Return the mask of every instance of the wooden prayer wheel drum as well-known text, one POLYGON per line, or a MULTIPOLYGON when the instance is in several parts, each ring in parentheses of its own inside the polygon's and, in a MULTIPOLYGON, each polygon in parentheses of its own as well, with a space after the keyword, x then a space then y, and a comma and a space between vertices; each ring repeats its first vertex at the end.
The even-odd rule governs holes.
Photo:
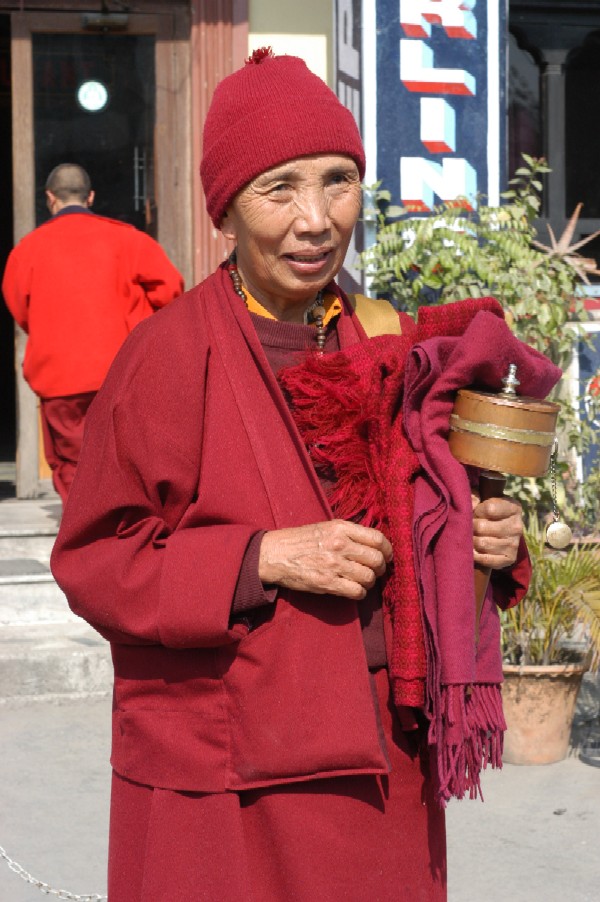
MULTIPOLYGON (((537 477, 544 475, 548 469, 555 440, 556 423, 560 404, 517 395, 515 390, 519 383, 516 374, 516 366, 511 363, 507 377, 502 380, 505 387, 501 393, 495 394, 466 389, 458 391, 450 421, 449 446, 454 457, 464 464, 481 469, 479 489, 481 501, 502 496, 506 475, 537 477)), ((490 576, 490 569, 475 564, 476 621, 476 638, 478 638, 479 619, 490 576)))
POLYGON ((452 454, 461 462, 484 469, 517 476, 539 477, 545 474, 549 466, 554 439, 559 404, 524 397, 489 394, 470 390, 459 390, 451 417, 449 443, 452 454))

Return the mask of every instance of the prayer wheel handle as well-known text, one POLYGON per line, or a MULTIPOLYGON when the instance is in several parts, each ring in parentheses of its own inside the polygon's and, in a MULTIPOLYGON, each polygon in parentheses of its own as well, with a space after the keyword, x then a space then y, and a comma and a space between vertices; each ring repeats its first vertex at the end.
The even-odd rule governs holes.
MULTIPOLYGON (((479 640, 479 627, 482 610, 488 587, 492 569, 481 564, 475 563, 474 568, 476 616, 475 639, 477 644, 479 640)), ((479 497, 482 502, 492 498, 502 497, 506 482, 506 477, 498 472, 488 470, 480 472, 479 481, 479 497)))

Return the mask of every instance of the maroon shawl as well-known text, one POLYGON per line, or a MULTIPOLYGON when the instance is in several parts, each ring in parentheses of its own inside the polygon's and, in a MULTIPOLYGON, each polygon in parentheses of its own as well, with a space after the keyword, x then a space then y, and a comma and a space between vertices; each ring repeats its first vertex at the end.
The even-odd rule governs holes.
POLYGON ((481 622, 479 647, 475 643, 471 493, 467 470, 451 456, 446 439, 456 389, 468 386, 497 391, 510 363, 517 363, 522 393, 543 398, 560 377, 560 371, 543 356, 514 337, 506 325, 497 301, 487 298, 422 309, 415 332, 405 336, 381 336, 332 355, 312 357, 279 375, 291 398, 294 417, 318 472, 335 481, 329 501, 336 515, 382 529, 394 547, 394 560, 383 586, 384 616, 391 625, 390 674, 396 706, 422 706, 430 721, 429 739, 437 763, 438 797, 443 805, 451 796, 477 795, 482 766, 500 766, 504 723, 500 691, 502 676, 498 617, 490 592, 481 622))

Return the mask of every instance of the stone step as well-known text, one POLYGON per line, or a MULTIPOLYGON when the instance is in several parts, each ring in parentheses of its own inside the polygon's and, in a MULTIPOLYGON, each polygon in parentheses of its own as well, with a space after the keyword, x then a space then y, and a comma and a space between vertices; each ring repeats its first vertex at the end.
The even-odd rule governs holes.
POLYGON ((0 586, 5 585, 16 585, 21 584, 50 582, 53 578, 48 563, 34 557, 15 557, 8 558, 0 558, 0 586))
POLYGON ((19 626, 29 624, 68 623, 78 619, 71 611, 63 593, 52 578, 50 573, 48 569, 45 573, 39 573, 15 577, 11 580, 0 580, 0 626, 19 626))
POLYGON ((0 535, 0 563, 5 560, 16 559, 35 559, 48 565, 53 546, 56 538, 56 534, 32 534, 10 535, 0 535))
POLYGON ((38 698, 56 698, 104 695, 110 691, 113 680, 109 644, 87 624, 70 611, 65 596, 54 581, 49 568, 50 553, 55 540, 62 511, 60 500, 53 494, 34 500, 1 499, 0 504, 0 702, 38 698))
POLYGON ((0 703, 10 700, 26 700, 34 698, 76 697, 108 694, 112 685, 112 667, 109 644, 82 620, 76 617, 74 622, 4 626, 0 628, 0 703))
POLYGON ((62 513, 62 504, 58 501, 37 499, 33 500, 5 499, 0 502, 0 536, 37 534, 50 535, 57 533, 62 513))
POLYGON ((11 499, 0 502, 0 561, 15 559, 34 559, 48 564, 62 514, 62 508, 60 501, 44 500, 27 501, 11 499))

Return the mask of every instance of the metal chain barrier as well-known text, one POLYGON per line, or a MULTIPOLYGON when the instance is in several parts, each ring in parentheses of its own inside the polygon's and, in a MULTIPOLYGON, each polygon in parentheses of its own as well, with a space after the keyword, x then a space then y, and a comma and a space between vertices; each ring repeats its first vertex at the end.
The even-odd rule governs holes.
POLYGON ((53 896, 59 899, 66 900, 70 902, 106 902, 108 896, 99 894, 77 894, 69 892, 65 890, 58 890, 51 887, 48 884, 36 879, 20 865, 9 857, 5 850, 0 845, 0 858, 4 859, 11 870, 25 881, 38 889, 44 894, 53 896))

